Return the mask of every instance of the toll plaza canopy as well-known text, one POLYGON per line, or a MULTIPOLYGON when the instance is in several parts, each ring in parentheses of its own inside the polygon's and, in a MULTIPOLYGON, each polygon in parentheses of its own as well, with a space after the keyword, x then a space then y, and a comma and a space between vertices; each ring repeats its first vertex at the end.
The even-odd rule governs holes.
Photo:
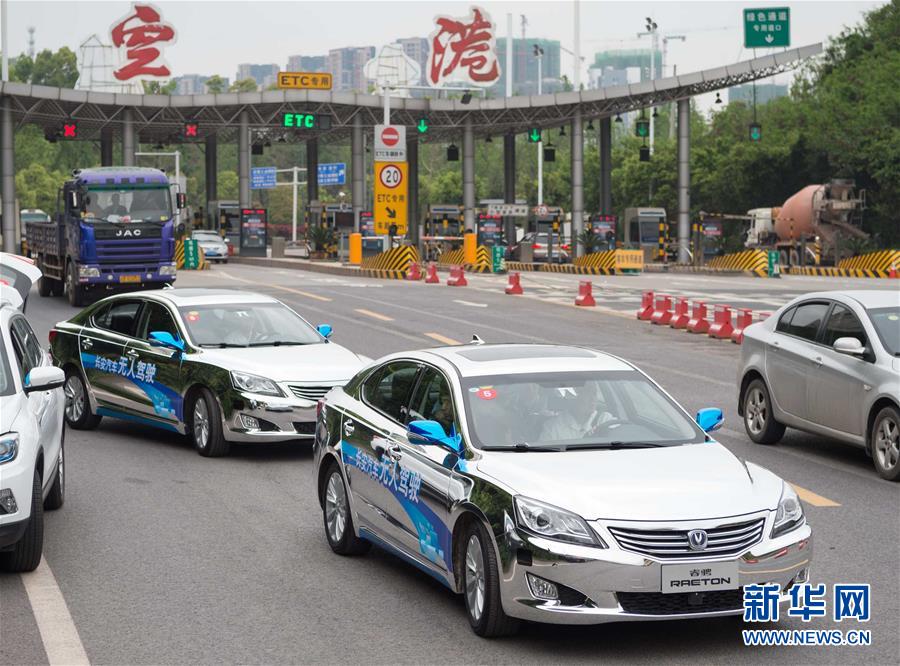
MULTIPOLYGON (((383 96, 332 91, 293 90, 197 95, 139 95, 92 92, 4 81, 0 90, 0 131, 4 232, 13 231, 8 221, 15 213, 14 151, 13 130, 29 123, 43 127, 46 132, 57 131, 65 121, 76 121, 79 140, 101 140, 101 163, 112 163, 112 140, 121 137, 123 165, 132 165, 138 142, 181 143, 186 122, 196 122, 198 139, 206 141, 207 195, 215 189, 215 143, 222 141, 237 141, 240 204, 250 206, 250 144, 270 141, 307 142, 307 169, 317 166, 317 143, 350 140, 352 156, 352 199, 356 222, 364 208, 365 188, 363 130, 383 122, 383 96), (304 130, 283 127, 284 113, 316 114, 330 118, 329 128, 304 130)), ((729 65, 630 85, 555 94, 485 99, 474 97, 466 105, 459 99, 391 98, 391 123, 413 127, 426 118, 428 132, 409 141, 410 180, 415 183, 418 141, 462 142, 463 202, 465 229, 475 229, 474 138, 512 134, 570 125, 573 237, 581 231, 583 207, 583 121, 600 119, 600 212, 611 212, 610 118, 615 115, 670 102, 678 102, 678 236, 680 247, 686 248, 689 235, 689 100, 693 96, 769 77, 790 69, 822 51, 822 44, 813 44, 729 65)), ((514 203, 515 175, 514 141, 504 142, 505 199, 514 203)), ((316 178, 308 184, 309 200, 317 200, 316 178)), ((417 197, 410 193, 410 211, 417 211, 417 197)), ((4 233, 4 247, 11 247, 8 233, 4 233)))

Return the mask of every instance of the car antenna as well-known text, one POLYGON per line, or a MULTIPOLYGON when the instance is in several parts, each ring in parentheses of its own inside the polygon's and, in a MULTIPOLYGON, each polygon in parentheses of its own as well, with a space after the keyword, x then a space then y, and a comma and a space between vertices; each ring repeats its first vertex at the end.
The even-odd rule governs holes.
POLYGON ((476 334, 473 334, 472 338, 469 344, 474 345, 482 345, 486 343, 476 334))

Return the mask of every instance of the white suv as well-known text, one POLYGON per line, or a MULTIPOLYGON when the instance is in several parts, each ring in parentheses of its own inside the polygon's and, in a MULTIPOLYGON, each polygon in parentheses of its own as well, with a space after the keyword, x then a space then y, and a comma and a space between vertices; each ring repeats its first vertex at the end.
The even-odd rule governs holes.
POLYGON ((28 288, 41 273, 21 257, 0 253, 2 279, 0 283, 0 569, 15 572, 32 571, 40 564, 43 542, 43 510, 60 508, 64 500, 64 475, 63 454, 65 397, 63 393, 64 372, 52 366, 50 356, 42 347, 23 313, 28 288))

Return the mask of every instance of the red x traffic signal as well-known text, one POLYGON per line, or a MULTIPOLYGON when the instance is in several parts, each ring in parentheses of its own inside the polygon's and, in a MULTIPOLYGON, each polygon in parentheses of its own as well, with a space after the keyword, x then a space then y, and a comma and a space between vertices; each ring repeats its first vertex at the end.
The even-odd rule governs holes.
POLYGON ((186 122, 184 125, 183 138, 199 138, 199 123, 195 122, 186 122))
POLYGON ((77 139, 77 123, 74 121, 68 121, 63 124, 62 131, 62 138, 67 139, 77 139))

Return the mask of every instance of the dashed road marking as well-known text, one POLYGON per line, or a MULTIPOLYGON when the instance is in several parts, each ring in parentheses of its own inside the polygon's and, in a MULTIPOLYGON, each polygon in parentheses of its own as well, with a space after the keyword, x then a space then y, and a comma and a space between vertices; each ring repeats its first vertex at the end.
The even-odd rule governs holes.
POLYGON ((466 300, 454 299, 454 302, 457 303, 468 306, 473 307, 486 308, 488 304, 482 303, 467 301, 466 300))
MULTIPOLYGON (((267 285, 271 288, 296 294, 320 301, 325 302, 330 302, 334 300, 331 298, 292 288, 279 285, 267 285)), ((232 280, 250 284, 257 284, 256 282, 231 275, 225 272, 221 272, 220 275, 232 280)))
POLYGON ((375 312, 365 309, 359 308, 354 310, 355 312, 383 321, 393 321, 395 320, 391 317, 375 312))
POLYGON ((22 575, 22 579, 47 656, 50 666, 63 665, 78 665, 90 663, 66 603, 54 575, 47 564, 46 559, 42 558, 38 568, 33 572, 22 575))
POLYGON ((461 342, 452 338, 447 337, 435 332, 428 332, 423 334, 424 335, 443 344, 450 346, 461 345, 461 342))
POLYGON ((817 507, 837 507, 841 506, 839 503, 824 497, 804 488, 800 487, 795 484, 791 483, 792 486, 800 499, 807 503, 817 507))

